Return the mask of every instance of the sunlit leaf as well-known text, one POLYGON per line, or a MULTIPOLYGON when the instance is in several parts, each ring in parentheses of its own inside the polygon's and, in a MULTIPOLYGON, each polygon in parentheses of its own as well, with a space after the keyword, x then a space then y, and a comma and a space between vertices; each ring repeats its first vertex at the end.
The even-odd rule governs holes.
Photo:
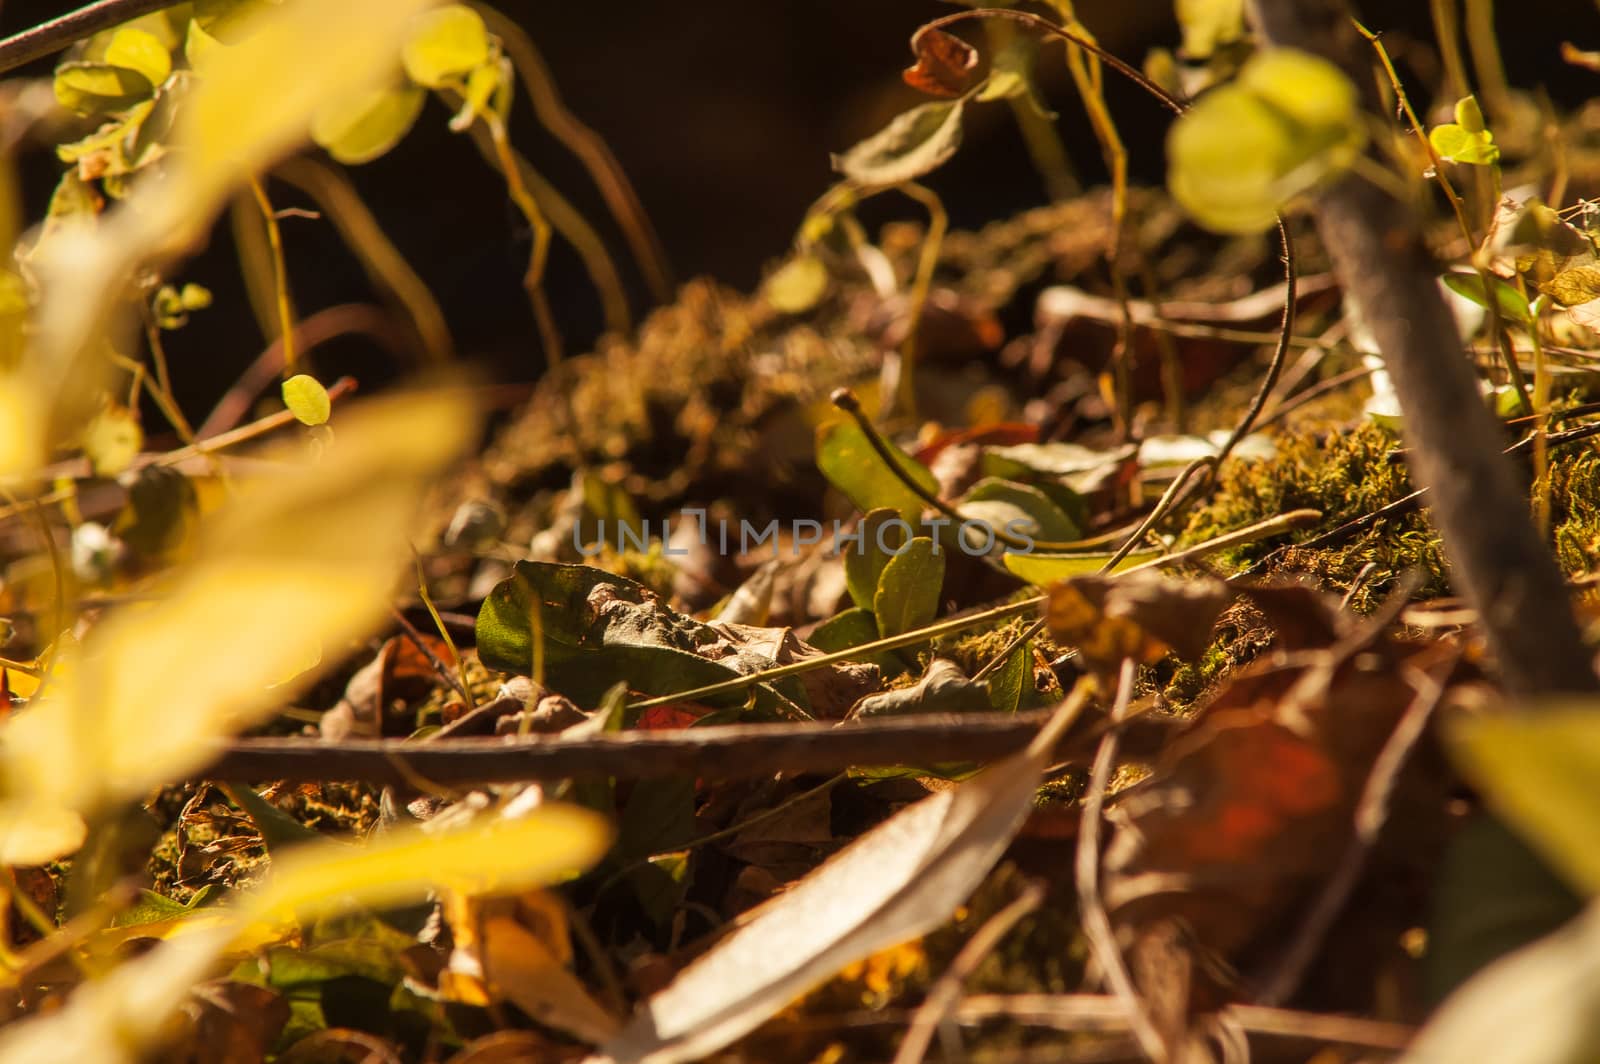
MULTIPOLYGON (((1046 587, 1057 581, 1072 577, 1097 574, 1111 556, 1111 552, 1101 552, 1074 554, 1053 554, 1008 552, 1002 555, 1002 560, 1008 570, 1035 586, 1046 587)), ((1117 572, 1159 558, 1158 551, 1137 551, 1128 555, 1112 572, 1117 572)))
POLYGON ((304 667, 306 644, 337 644, 365 633, 384 616, 393 579, 409 555, 407 532, 426 481, 466 445, 468 432, 464 407, 448 392, 375 403, 354 411, 321 461, 308 467, 298 446, 278 448, 288 470, 262 483, 240 485, 234 503, 201 529, 194 555, 153 601, 116 610, 91 630, 70 671, 53 681, 50 695, 0 724, 0 774, 5 794, 86 814, 198 769, 211 754, 214 740, 262 717, 285 697, 268 689, 304 667))
POLYGON ((312 118, 311 138, 338 161, 350 165, 365 163, 383 155, 406 135, 419 115, 426 98, 423 91, 413 86, 399 86, 373 90, 330 102, 312 118))
POLYGON ((312 376, 305 374, 297 374, 285 380, 281 387, 282 398, 286 406, 301 423, 310 426, 321 425, 327 422, 331 413, 331 401, 324 386, 312 376))
POLYGON ((786 263, 766 279, 762 291, 768 302, 776 309, 785 313, 802 313, 816 304, 826 291, 829 280, 827 269, 816 256, 800 255, 786 263))
POLYGON ((914 630, 931 622, 938 611, 945 567, 944 554, 933 540, 927 537, 915 537, 905 544, 901 552, 888 558, 879 576, 873 607, 881 635, 887 637, 914 630))
POLYGON ((152 86, 161 85, 171 72, 171 57, 167 49, 158 38, 143 29, 124 27, 115 31, 103 56, 103 61, 108 64, 133 70, 144 76, 152 86))
MULTIPOLYGON (((884 463, 860 428, 851 420, 842 420, 823 427, 818 434, 817 463, 824 476, 864 513, 879 508, 893 509, 906 522, 915 525, 925 505, 922 499, 908 488, 884 463)), ((903 472, 929 492, 938 492, 937 481, 926 467, 890 443, 890 452, 903 472)))
POLYGON ((1207 59, 1221 46, 1238 41, 1244 35, 1244 0, 1176 0, 1175 13, 1182 32, 1182 52, 1186 58, 1197 60, 1207 59))
POLYGON ((1202 225, 1221 232, 1248 233, 1266 230, 1286 203, 1329 175, 1350 166, 1366 141, 1356 89, 1337 67, 1323 59, 1291 49, 1276 48, 1256 54, 1244 67, 1236 81, 1206 94, 1175 122, 1168 139, 1168 186, 1175 199, 1202 225))
POLYGON ((403 48, 402 57, 407 74, 418 84, 430 88, 439 88, 458 81, 488 60, 490 52, 488 33, 481 17, 468 6, 450 3, 419 16, 403 48))
POLYGON ((415 902, 441 887, 469 892, 516 891, 566 878, 595 863, 610 843, 609 829, 599 815, 576 807, 545 805, 520 818, 484 820, 457 831, 428 833, 417 826, 393 831, 362 847, 329 844, 304 846, 274 861, 268 881, 213 923, 170 939, 75 990, 65 1006, 40 1017, 13 1023, 0 1033, 0 1064, 30 1064, 43 1059, 115 1064, 146 1059, 170 1031, 170 1019, 246 928, 258 922, 308 921, 359 905, 378 908, 415 902))
POLYGON ((917 179, 941 165, 958 149, 961 139, 962 101, 923 104, 899 115, 884 129, 833 158, 834 169, 862 186, 887 186, 917 179))
POLYGON ((99 412, 85 429, 83 444, 84 451, 96 476, 113 477, 127 469, 142 450, 143 434, 139 422, 133 411, 117 405, 108 405, 99 412))
MULTIPOLYGON (((1489 286, 1494 295, 1498 311, 1503 318, 1521 324, 1531 323, 1533 316, 1529 302, 1516 288, 1500 278, 1489 273, 1489 286)), ((1483 276, 1477 273, 1453 272, 1441 276, 1441 282, 1450 290, 1481 307, 1488 307, 1488 299, 1485 294, 1483 276)))
POLYGON ((53 82, 55 98, 64 106, 81 114, 101 114, 122 110, 150 97, 155 89, 150 79, 137 70, 105 63, 69 62, 58 67, 53 82))

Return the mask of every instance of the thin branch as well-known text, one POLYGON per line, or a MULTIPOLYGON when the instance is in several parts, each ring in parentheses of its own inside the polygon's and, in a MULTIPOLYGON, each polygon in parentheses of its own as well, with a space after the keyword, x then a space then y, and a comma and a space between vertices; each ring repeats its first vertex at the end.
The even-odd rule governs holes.
POLYGON ((0 73, 4 73, 65 48, 100 31, 163 8, 173 6, 172 0, 100 0, 0 41, 0 73))
POLYGON ((220 744, 217 760, 199 776, 221 780, 360 780, 376 784, 408 784, 419 777, 441 785, 583 778, 655 778, 684 775, 707 779, 758 778, 780 772, 837 772, 849 767, 992 761, 1023 750, 1052 713, 1047 711, 1010 714, 981 712, 878 719, 843 725, 800 723, 713 726, 676 731, 628 731, 581 739, 536 738, 514 742, 503 738, 469 738, 426 744, 397 740, 308 741, 302 738, 241 739, 220 744))

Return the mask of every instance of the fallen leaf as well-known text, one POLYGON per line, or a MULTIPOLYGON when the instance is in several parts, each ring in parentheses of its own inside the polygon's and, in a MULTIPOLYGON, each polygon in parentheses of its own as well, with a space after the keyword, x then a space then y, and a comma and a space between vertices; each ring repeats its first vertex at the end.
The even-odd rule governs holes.
POLYGON ((972 779, 913 804, 865 834, 810 875, 755 912, 748 921, 679 974, 667 988, 649 998, 618 1037, 600 1048, 610 1061, 661 1064, 698 1059, 734 1042, 799 996, 851 963, 920 935, 946 921, 990 871, 1031 807, 1040 775, 1051 760, 1055 742, 1076 717, 1082 698, 1066 701, 1025 752, 998 763, 972 779))

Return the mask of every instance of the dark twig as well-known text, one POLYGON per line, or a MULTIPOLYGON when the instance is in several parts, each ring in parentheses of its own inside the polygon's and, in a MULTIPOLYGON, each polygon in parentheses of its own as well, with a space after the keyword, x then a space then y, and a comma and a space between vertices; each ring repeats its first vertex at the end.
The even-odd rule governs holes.
POLYGON ((395 740, 310 741, 297 738, 242 739, 221 744, 216 762, 201 775, 211 779, 312 781, 319 780, 360 780, 376 784, 408 784, 419 776, 440 785, 604 777, 651 778, 685 775, 708 779, 757 778, 779 772, 837 772, 849 767, 992 761, 1024 749, 1051 713, 998 714, 983 712, 880 719, 836 726, 809 723, 712 726, 675 732, 628 731, 579 740, 474 738, 425 744, 395 740))
POLYGON ((172 0, 100 0, 0 41, 0 74, 60 50, 103 30, 165 7, 172 6, 172 0))

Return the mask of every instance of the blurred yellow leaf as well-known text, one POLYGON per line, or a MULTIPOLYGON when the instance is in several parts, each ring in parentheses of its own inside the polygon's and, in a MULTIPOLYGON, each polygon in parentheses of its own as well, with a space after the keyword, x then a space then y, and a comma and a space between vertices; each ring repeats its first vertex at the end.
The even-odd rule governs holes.
POLYGON ((143 29, 125 27, 115 31, 103 56, 104 62, 110 65, 133 70, 141 74, 154 86, 163 83, 171 72, 171 58, 167 49, 157 37, 143 29))
POLYGON ((362 164, 383 155, 408 132, 422 109, 426 96, 422 90, 413 86, 391 86, 332 101, 314 116, 311 128, 312 139, 338 161, 347 165, 362 164))
POLYGON ((482 18, 470 8, 461 4, 449 4, 418 17, 413 31, 403 47, 403 60, 407 74, 418 84, 431 88, 439 88, 458 81, 475 68, 487 62, 490 51, 488 34, 482 18))
MULTIPOLYGON (((26 796, 38 805, 87 814, 204 766, 216 739, 262 718, 285 696, 268 688, 306 667, 309 646, 336 645, 363 635, 385 616, 393 580, 410 552, 406 535, 426 482, 466 447, 469 432, 466 406, 447 391, 356 407, 319 463, 307 464, 302 447, 280 447, 269 456, 285 463, 285 473, 240 488, 237 499, 200 528, 193 558, 150 602, 124 607, 94 628, 43 699, 0 725, 0 798, 26 796)), ((0 804, 0 836, 20 830, 0 804)))
POLYGON ((320 425, 327 422, 331 413, 331 402, 325 388, 312 376, 305 374, 296 374, 283 382, 281 390, 285 405, 301 423, 310 426, 320 425))
POLYGON ((142 429, 132 410, 113 404, 102 409, 87 426, 84 433, 83 448, 95 475, 102 477, 114 477, 127 469, 138 455, 143 445, 142 429))
POLYGON ((513 891, 556 880, 594 864, 610 844, 610 830, 601 816, 578 807, 545 805, 518 819, 488 819, 450 833, 429 833, 419 827, 399 829, 367 845, 311 844, 275 861, 266 884, 231 909, 217 910, 224 918, 177 935, 76 990, 65 1006, 54 1012, 12 1024, 0 1032, 0 1064, 31 1064, 43 1060, 69 1060, 77 1064, 117 1064, 148 1059, 191 990, 255 924, 280 920, 289 913, 307 921, 357 904, 376 907, 413 903, 440 887, 471 887, 513 891))

